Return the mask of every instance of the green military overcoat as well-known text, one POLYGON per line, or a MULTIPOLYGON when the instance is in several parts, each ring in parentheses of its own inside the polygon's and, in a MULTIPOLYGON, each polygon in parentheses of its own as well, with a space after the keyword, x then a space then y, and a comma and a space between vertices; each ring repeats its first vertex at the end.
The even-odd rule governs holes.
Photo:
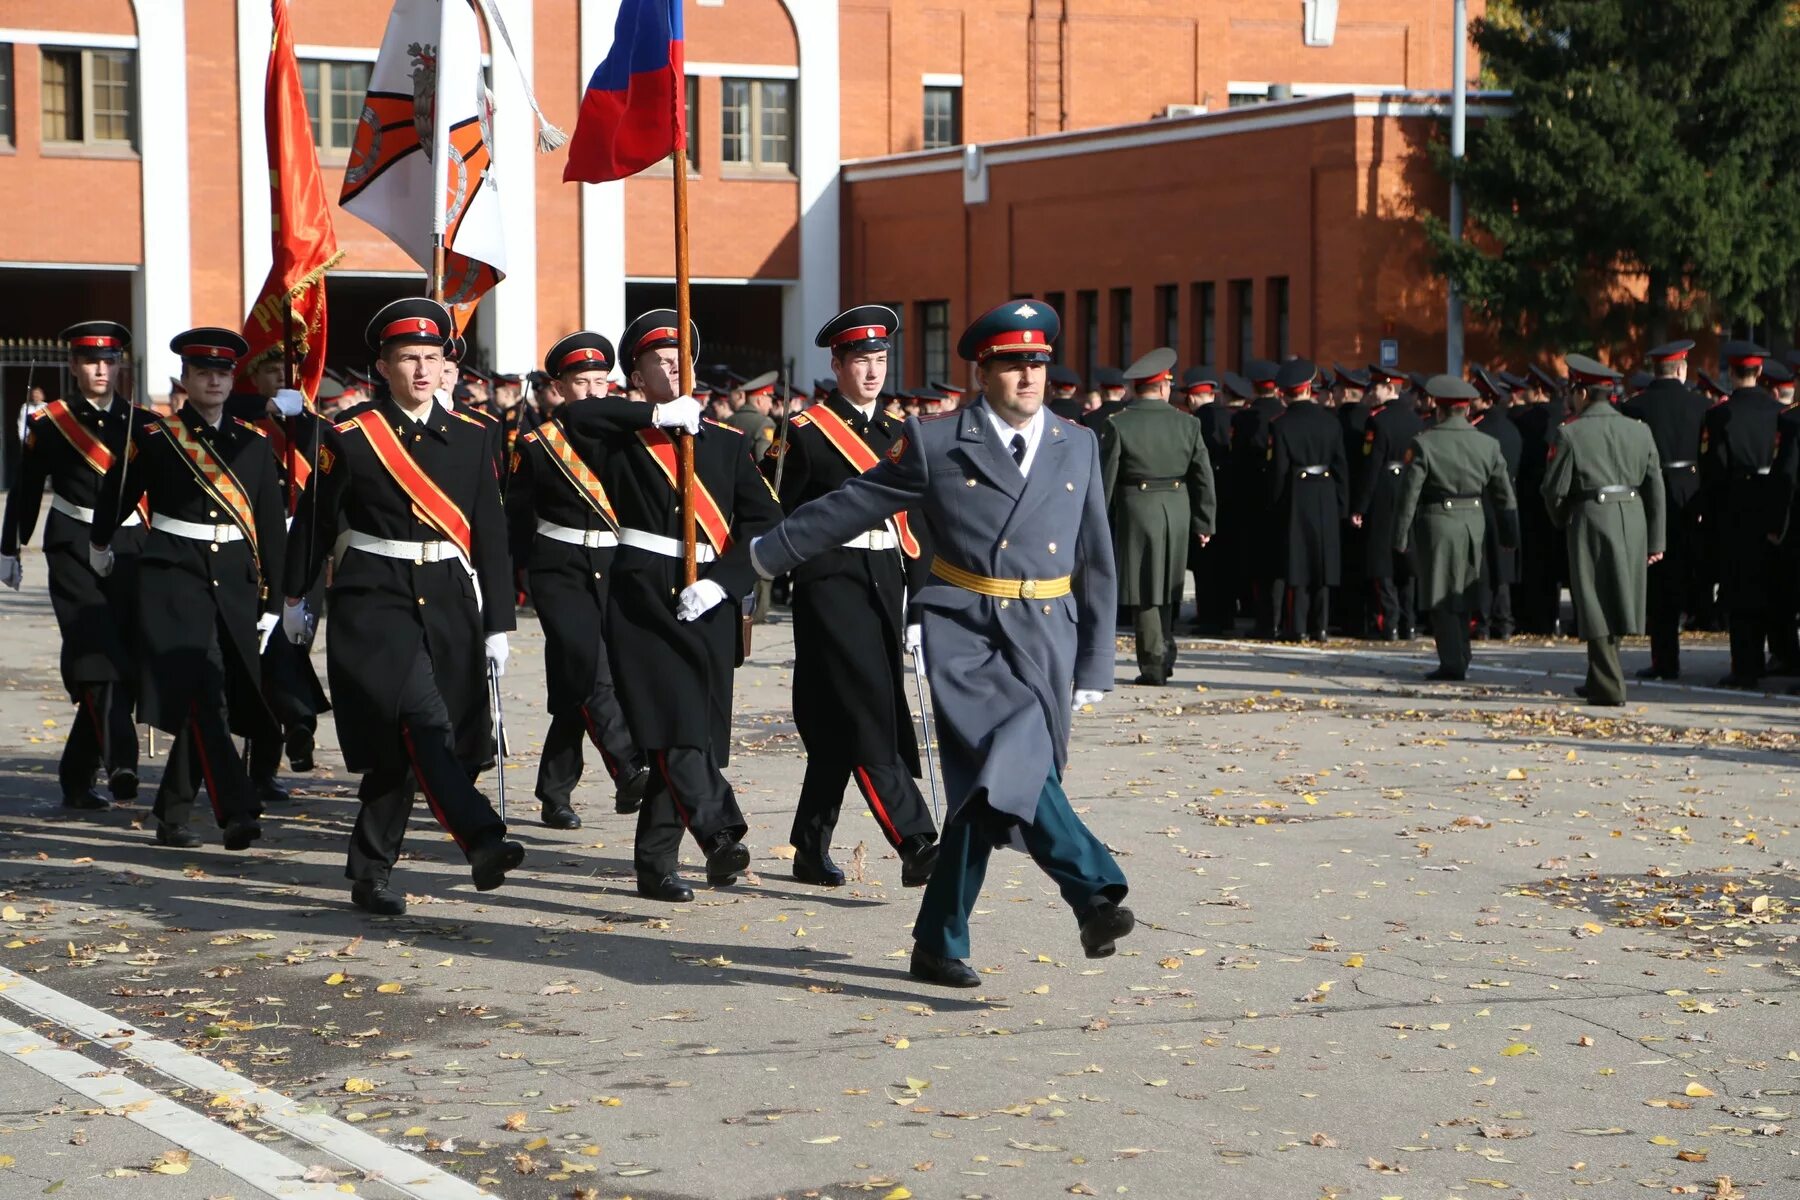
POLYGON ((1216 503, 1213 475, 1200 421, 1159 399, 1138 397, 1113 415, 1100 431, 1104 486, 1113 534, 1118 576, 1118 603, 1130 607, 1176 604, 1181 598, 1191 536, 1209 536, 1215 531, 1216 503))
POLYGON ((1504 544, 1517 542, 1517 506, 1500 445, 1471 424, 1464 409, 1453 409, 1435 425, 1419 433, 1407 450, 1393 546, 1398 554, 1413 546, 1417 564, 1418 606, 1422 611, 1449 605, 1459 611, 1472 611, 1482 572, 1486 530, 1485 505, 1495 509, 1504 544))
POLYGON ((1566 530, 1570 587, 1581 636, 1591 639, 1642 633, 1645 627, 1649 555, 1665 550, 1665 504, 1661 466, 1652 434, 1646 426, 1619 413, 1610 403, 1596 402, 1562 428, 1553 444, 1541 492, 1553 524, 1566 530))

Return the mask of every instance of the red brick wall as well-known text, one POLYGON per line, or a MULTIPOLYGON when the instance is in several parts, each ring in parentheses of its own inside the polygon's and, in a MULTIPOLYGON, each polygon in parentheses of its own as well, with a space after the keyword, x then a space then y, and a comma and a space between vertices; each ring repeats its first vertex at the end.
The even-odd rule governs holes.
POLYGON ((192 324, 238 328, 243 322, 248 302, 243 293, 242 203, 267 205, 267 193, 242 197, 235 2, 231 0, 187 0, 186 33, 188 44, 188 125, 192 324))
MULTIPOLYGON (((547 349, 555 340, 581 327, 580 224, 580 186, 561 181, 567 152, 536 156, 538 289, 538 345, 547 349)), ((536 0, 534 7, 534 91, 549 120, 569 134, 573 132, 582 91, 594 65, 580 63, 577 0, 536 0)))

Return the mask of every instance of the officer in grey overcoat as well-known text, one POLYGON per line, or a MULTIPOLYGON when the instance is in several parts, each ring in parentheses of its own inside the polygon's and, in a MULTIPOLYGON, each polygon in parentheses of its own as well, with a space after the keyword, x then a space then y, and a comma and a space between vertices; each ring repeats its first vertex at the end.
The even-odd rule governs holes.
POLYGON ((948 808, 939 841, 940 852, 914 927, 913 976, 946 986, 974 987, 980 979, 964 960, 969 954, 968 924, 993 847, 1008 843, 1023 848, 1055 882, 1076 916, 1087 956, 1106 957, 1134 926, 1124 874, 1102 842, 1076 817, 1061 786, 1072 712, 1099 701, 1113 685, 1117 586, 1097 439, 1087 430, 1045 410, 1046 368, 1060 322, 1053 308, 1034 300, 1010 301, 977 318, 959 341, 959 355, 978 364, 983 396, 959 411, 911 420, 882 463, 830 494, 804 505, 751 545, 751 558, 764 578, 773 578, 907 508, 925 520, 936 552, 928 581, 913 598, 938 727, 948 808))

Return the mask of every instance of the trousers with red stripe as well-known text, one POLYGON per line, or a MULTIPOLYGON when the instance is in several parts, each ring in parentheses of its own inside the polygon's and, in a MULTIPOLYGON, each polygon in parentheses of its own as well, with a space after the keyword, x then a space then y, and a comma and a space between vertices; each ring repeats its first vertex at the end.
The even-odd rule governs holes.
POLYGON ((350 842, 345 876, 355 882, 385 883, 397 860, 417 795, 422 792, 435 819, 464 851, 505 833, 505 823, 474 783, 468 768, 457 758, 455 729, 435 679, 430 652, 421 644, 398 695, 397 717, 406 765, 379 767, 364 774, 359 789, 361 808, 350 842))
POLYGON ((204 784, 217 824, 222 828, 236 821, 256 819, 260 814, 260 805, 239 751, 231 735, 223 652, 216 637, 205 653, 200 683, 190 704, 188 718, 173 739, 155 798, 154 814, 160 823, 175 827, 188 827, 199 788, 204 784))
POLYGON ((915 835, 935 835, 936 829, 920 790, 908 769, 897 760, 881 764, 855 764, 809 755, 802 788, 789 837, 798 858, 816 860, 829 852, 848 784, 854 783, 887 843, 897 849, 906 838, 915 835))
POLYGON ((108 773, 122 769, 137 770, 139 751, 138 734, 133 722, 134 693, 129 681, 112 684, 88 684, 83 689, 58 768, 59 780, 64 797, 80 797, 94 784, 96 770, 103 769, 108 773))
POLYGON ((640 877, 657 878, 677 870, 682 831, 690 832, 702 849, 722 832, 741 840, 747 832, 747 824, 730 785, 721 772, 710 750, 693 747, 673 747, 648 751, 653 778, 638 815, 634 852, 635 867, 640 877))

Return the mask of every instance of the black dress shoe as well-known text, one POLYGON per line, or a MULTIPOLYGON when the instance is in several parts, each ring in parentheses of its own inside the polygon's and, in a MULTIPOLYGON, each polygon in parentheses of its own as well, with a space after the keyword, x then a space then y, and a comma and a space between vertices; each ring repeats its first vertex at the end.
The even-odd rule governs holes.
POLYGON ((945 957, 925 950, 915 945, 910 960, 909 973, 913 978, 942 986, 956 988, 971 988, 980 986, 980 977, 964 961, 945 957))
POLYGON ((1134 685, 1151 686, 1164 686, 1166 682, 1166 677, 1161 677, 1144 672, 1138 675, 1133 681, 1134 685))
POLYGON ((1770 675, 1789 676, 1800 675, 1800 663, 1784 658, 1770 660, 1765 670, 1765 674, 1770 675))
POLYGON ((289 733, 286 744, 286 752, 290 768, 296 772, 307 772, 314 769, 314 736, 311 731, 304 729, 297 729, 289 733))
POLYGON ((647 899, 671 903, 686 903, 694 900, 694 893, 677 874, 672 872, 660 877, 654 877, 639 875, 637 879, 637 891, 640 896, 647 899))
POLYGON ((263 807, 288 803, 291 801, 291 794, 273 777, 261 780, 253 781, 253 786, 263 807))
POLYGON ((921 887, 928 881, 938 858, 939 848, 935 840, 925 834, 916 834, 905 839, 899 849, 902 866, 902 887, 921 887))
POLYGON ((389 889, 385 881, 360 880, 354 883, 351 894, 352 903, 358 908, 373 915, 394 916, 405 915, 407 908, 404 896, 389 889))
POLYGON ((505 881, 506 874, 520 865, 525 857, 524 847, 518 842, 494 837, 470 849, 468 856, 473 882, 478 891, 491 891, 501 886, 505 881))
POLYGON ((62 799, 63 807, 74 810, 91 811, 105 810, 111 808, 111 801, 95 788, 90 787, 83 793, 65 793, 62 799))
POLYGON ((615 812, 621 814, 635 813, 641 806, 651 781, 651 774, 649 766, 641 766, 619 785, 615 794, 615 812))
POLYGON ((1087 958, 1101 958, 1110 956, 1116 952, 1116 940, 1129 934, 1135 928, 1135 917, 1130 909, 1108 902, 1104 902, 1091 909, 1081 922, 1080 937, 1087 958))
POLYGON ((1447 668, 1440 667, 1422 676, 1427 681, 1442 681, 1459 682, 1466 681, 1466 673, 1454 671, 1447 668))
POLYGON ((581 828, 582 821, 567 799, 556 803, 545 803, 542 808, 541 820, 546 827, 562 830, 575 830, 581 828))
POLYGON ((170 847, 187 849, 196 848, 202 845, 202 839, 188 827, 159 822, 155 832, 156 841, 161 845, 170 847))
POLYGON ((796 854, 792 874, 795 881, 825 887, 841 887, 848 881, 845 873, 835 864, 828 854, 822 854, 816 858, 806 855, 796 854))
POLYGON ((706 868, 708 881, 714 886, 721 887, 735 883, 739 874, 748 868, 750 861, 750 851, 733 834, 727 832, 716 835, 708 842, 706 868))
POLYGON ((1585 683, 1574 688, 1571 690, 1575 696, 1585 699, 1589 696, 1589 688, 1585 683))
POLYGON ((260 823, 254 817, 230 822, 224 827, 222 840, 225 848, 232 851, 244 850, 261 837, 260 823))
POLYGON ((139 791, 139 777, 133 768, 120 768, 111 772, 107 781, 107 789, 114 798, 123 801, 136 799, 139 791))

